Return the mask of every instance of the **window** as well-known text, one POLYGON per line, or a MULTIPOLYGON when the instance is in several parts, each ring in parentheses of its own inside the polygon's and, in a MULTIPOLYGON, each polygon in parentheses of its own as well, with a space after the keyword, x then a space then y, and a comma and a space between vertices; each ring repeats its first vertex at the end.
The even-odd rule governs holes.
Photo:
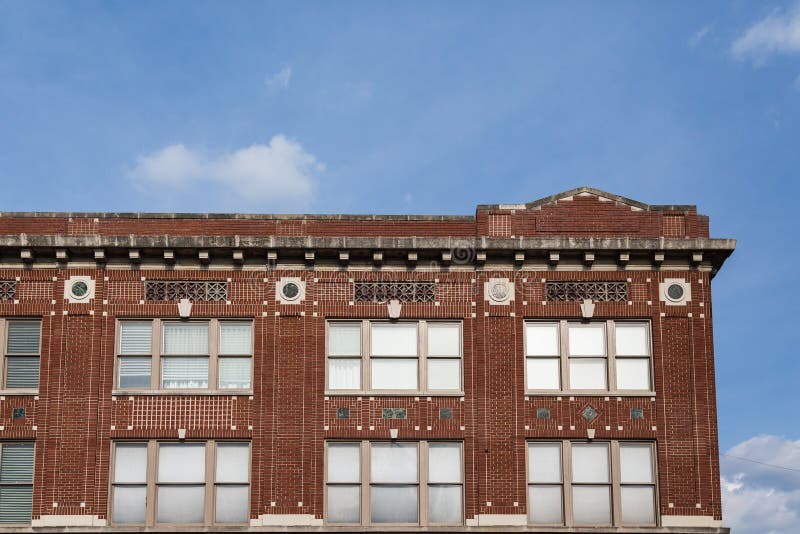
POLYGON ((252 361, 253 345, 252 322, 228 320, 192 321, 157 320, 125 320, 119 322, 117 370, 116 384, 119 389, 145 390, 250 390, 252 386, 252 361))
POLYGON ((327 524, 356 525, 461 525, 463 521, 463 459, 461 443, 453 442, 327 442, 326 447, 326 520, 327 524))
POLYGON ((0 444, 0 524, 27 524, 31 523, 32 506, 34 443, 7 443, 0 444))
POLYGON ((4 340, 2 347, 3 377, 3 388, 9 390, 18 390, 36 392, 39 384, 41 321, 26 319, 0 319, 0 334, 4 340))
POLYGON ((656 495, 653 444, 636 442, 600 441, 586 442, 561 441, 557 442, 528 442, 528 503, 529 523, 541 526, 636 526, 655 525, 656 495))
POLYGON ((112 472, 111 521, 115 524, 122 524, 151 526, 161 524, 247 524, 249 520, 249 491, 250 451, 249 444, 244 442, 119 442, 115 443, 112 472))
POLYGON ((532 322, 525 322, 526 388, 528 392, 542 393, 549 392, 593 392, 602 391, 643 393, 652 392, 650 327, 649 323, 612 321, 594 322, 532 322))
POLYGON ((342 322, 335 321, 327 324, 327 391, 357 392, 432 393, 459 394, 462 390, 462 331, 460 323, 427 321, 413 322, 390 322, 376 321, 342 322))

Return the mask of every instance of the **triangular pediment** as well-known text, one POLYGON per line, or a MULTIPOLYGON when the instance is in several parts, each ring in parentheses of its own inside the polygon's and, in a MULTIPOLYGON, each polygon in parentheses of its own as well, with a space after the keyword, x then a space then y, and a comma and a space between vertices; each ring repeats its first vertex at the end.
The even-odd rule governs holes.
POLYGON ((544 206, 557 204, 560 201, 569 201, 579 197, 593 197, 602 202, 612 202, 618 205, 624 205, 629 207, 634 211, 654 211, 677 210, 684 211, 691 210, 695 210, 695 206, 685 205, 652 205, 594 188, 587 186, 580 187, 542 198, 523 204, 505 204, 481 206, 478 208, 491 209, 538 209, 544 206))

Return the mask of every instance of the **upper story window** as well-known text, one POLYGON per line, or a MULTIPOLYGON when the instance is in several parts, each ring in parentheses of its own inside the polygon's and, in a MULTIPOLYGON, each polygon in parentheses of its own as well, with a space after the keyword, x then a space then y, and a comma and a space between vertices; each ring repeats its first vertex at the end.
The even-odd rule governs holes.
POLYGON ((252 386, 252 361, 253 347, 252 322, 231 320, 179 321, 154 319, 156 320, 125 320, 119 322, 117 370, 117 387, 121 389, 144 390, 250 390, 252 386))
POLYGON ((525 322, 526 388, 529 393, 564 392, 574 393, 623 392, 652 393, 652 378, 650 324, 646 322, 623 322, 619 321, 585 322, 562 321, 556 322, 532 322, 525 322))
POLYGON ((556 441, 556 442, 528 442, 528 500, 529 522, 539 526, 651 526, 655 524, 656 496, 656 475, 654 467, 654 451, 652 443, 624 442, 600 442, 556 441))
POLYGON ((30 524, 32 511, 33 471, 34 459, 34 444, 30 442, 8 442, 0 444, 0 524, 30 524))
POLYGON ((170 524, 247 524, 249 516, 250 446, 245 442, 118 442, 114 444, 112 470, 111 520, 113 524, 144 525, 148 526, 170 524))
POLYGON ((460 322, 416 321, 391 322, 366 320, 358 322, 329 322, 327 326, 327 390, 333 392, 359 392, 457 394, 462 392, 462 330, 460 322))
POLYGON ((36 392, 39 385, 41 339, 41 321, 30 319, 0 319, 0 336, 4 341, 1 347, 2 367, 3 365, 2 384, 3 389, 36 392))

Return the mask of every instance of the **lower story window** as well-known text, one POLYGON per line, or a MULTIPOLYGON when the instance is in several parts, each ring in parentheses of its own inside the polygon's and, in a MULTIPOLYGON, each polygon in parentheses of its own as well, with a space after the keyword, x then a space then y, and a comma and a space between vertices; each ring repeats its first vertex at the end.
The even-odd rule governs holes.
POLYGON ((463 456, 461 443, 455 442, 328 442, 326 454, 326 520, 328 524, 401 525, 459 525, 463 523, 463 456))
POLYGON ((545 526, 619 526, 656 525, 656 477, 654 465, 654 448, 652 443, 616 441, 595 441, 589 442, 565 441, 528 442, 528 506, 530 523, 545 526))
POLYGON ((249 444, 244 442, 163 442, 150 441, 146 442, 115 442, 112 479, 111 518, 113 523, 145 525, 164 524, 246 524, 249 519, 249 491, 250 451, 249 444))
POLYGON ((34 443, 0 443, 0 523, 7 524, 27 524, 31 523, 32 504, 34 448, 34 443))

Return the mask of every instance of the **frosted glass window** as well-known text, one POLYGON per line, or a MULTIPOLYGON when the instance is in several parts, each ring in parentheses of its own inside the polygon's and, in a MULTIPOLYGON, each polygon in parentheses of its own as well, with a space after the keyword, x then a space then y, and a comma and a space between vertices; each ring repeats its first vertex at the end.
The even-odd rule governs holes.
POLYGON ((361 388, 361 359, 347 359, 337 358, 328 360, 328 388, 332 390, 347 389, 357 390, 361 388))
POLYGON ((536 486, 529 486, 528 495, 528 500, 530 519, 532 523, 541 524, 563 524, 562 490, 561 486, 534 485, 536 486))
POLYGON ((360 445, 357 443, 329 443, 327 449, 327 470, 328 482, 336 483, 347 482, 351 483, 360 481, 360 445))
POLYGON ((653 483, 652 466, 652 449, 650 445, 644 444, 620 444, 620 459, 621 483, 653 483))
POLYGON ((227 321, 219 323, 220 335, 220 344, 219 353, 225 355, 248 355, 252 354, 252 323, 248 322, 230 322, 227 321))
POLYGON ((181 323, 175 322, 165 322, 163 325, 163 354, 168 355, 203 355, 208 354, 208 323, 192 322, 181 323))
POLYGON ((158 523, 202 523, 204 518, 205 485, 191 485, 189 486, 160 486, 158 490, 157 507, 158 505, 157 519, 158 523))
POLYGON ((560 354, 559 345, 559 328, 558 324, 544 324, 526 323, 526 354, 540 356, 556 356, 560 354))
POLYGON ((217 486, 215 500, 215 521, 218 523, 247 523, 249 519, 249 486, 245 485, 225 485, 223 486, 217 486))
POLYGON ((145 484, 147 480, 147 444, 118 444, 115 446, 114 483, 140 483, 145 484))
POLYGON ((371 487, 371 519, 373 523, 418 523, 418 488, 414 486, 388 485, 371 487))
POLYGON ((616 358, 616 371, 617 389, 650 390, 650 360, 646 358, 616 358))
POLYGON ((417 323, 399 323, 395 324, 385 323, 376 323, 371 325, 371 353, 375 355, 396 356, 417 355, 418 341, 418 327, 417 323))
POLYGON ((527 389, 532 390, 560 390, 560 360, 555 358, 540 358, 526 358, 527 389))
POLYGON ((162 388, 208 388, 208 357, 167 357, 162 359, 162 388))
POLYGON ((245 443, 218 443, 216 449, 216 483, 247 483, 249 480, 249 444, 245 443))
POLYGON ((428 370, 428 388, 432 390, 461 390, 461 359, 449 359, 437 358, 427 360, 428 370))
POLYGON ((649 355, 648 330, 648 325, 640 323, 618 323, 615 325, 616 351, 616 355, 649 355))
POLYGON ((429 483, 460 483, 462 478, 461 473, 462 466, 460 445, 456 443, 429 443, 429 483))
POLYGON ((251 388, 251 358, 233 357, 225 357, 219 359, 219 389, 247 389, 251 388))
POLYGON ((601 324, 583 325, 576 325, 570 324, 568 327, 569 355, 594 356, 601 356, 605 355, 605 326, 601 324))
POLYGON ((329 344, 328 351, 329 355, 340 356, 355 356, 361 354, 361 324, 348 324, 330 323, 328 327, 328 340, 329 344))
POLYGON ((462 487, 459 485, 438 485, 429 487, 429 518, 431 523, 461 523, 463 518, 462 493, 462 487))
POLYGON ((603 389, 607 389, 606 370, 606 360, 598 358, 571 358, 569 361, 569 370, 570 376, 569 380, 571 389, 576 390, 603 389))
POLYGON ((418 359, 390 358, 372 358, 371 363, 372 389, 404 390, 402 389, 415 390, 418 386, 417 382, 418 376, 418 359))
POLYGON ((586 483, 609 482, 608 444, 572 444, 572 460, 573 482, 578 483, 586 483))
POLYGON ((561 445, 558 443, 529 443, 528 446, 528 474, 529 482, 542 483, 560 483, 562 479, 561 456, 561 445))
POLYGON ((573 516, 576 524, 607 524, 611 522, 610 488, 607 486, 573 486, 573 516))
POLYGON ((416 483, 418 479, 418 454, 417 445, 412 443, 374 443, 371 447, 371 483, 404 483, 411 482, 416 483))
POLYGON ((621 502, 622 522, 626 524, 651 524, 655 523, 654 487, 650 486, 623 486, 621 489, 621 502))
POLYGON ((428 334, 428 356, 459 356, 461 352, 461 345, 460 328, 458 324, 436 324, 428 323, 427 336, 428 334))
POLYGON ((150 357, 133 357, 125 356, 119 358, 119 388, 149 388, 151 384, 151 371, 152 361, 150 357))
POLYGON ((120 354, 147 355, 152 353, 152 322, 142 322, 126 321, 120 323, 120 354))
POLYGON ((161 444, 159 448, 158 467, 158 483, 181 483, 204 482, 205 476, 205 444, 161 444))
POLYGON ((113 488, 112 517, 112 522, 120 524, 127 523, 144 523, 146 516, 146 493, 147 489, 145 485, 139 486, 118 486, 113 488))
POLYGON ((361 519, 360 503, 361 497, 361 490, 360 486, 354 485, 349 485, 341 486, 338 485, 334 486, 329 486, 327 496, 328 500, 327 513, 327 520, 331 523, 360 523, 361 519))

